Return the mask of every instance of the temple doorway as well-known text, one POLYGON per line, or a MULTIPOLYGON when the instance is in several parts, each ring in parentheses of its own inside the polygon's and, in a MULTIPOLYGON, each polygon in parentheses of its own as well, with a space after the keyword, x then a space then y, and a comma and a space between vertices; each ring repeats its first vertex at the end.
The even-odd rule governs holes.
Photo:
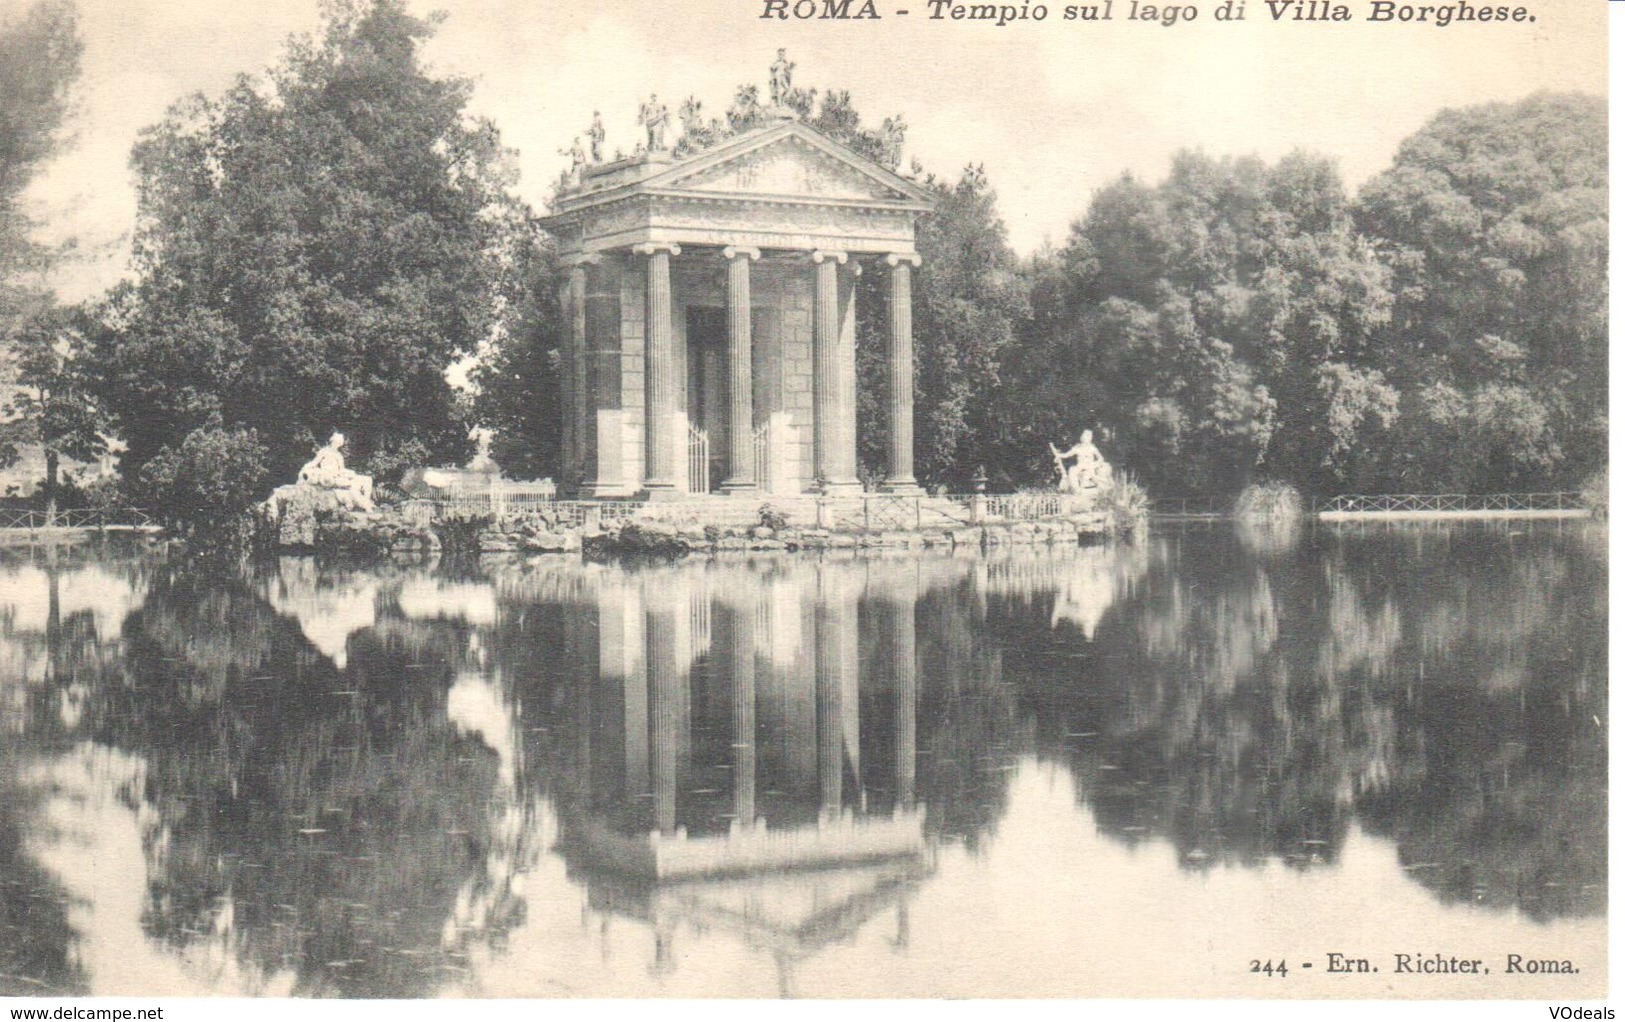
POLYGON ((725 477, 731 440, 728 429, 727 316, 724 307, 690 306, 686 309, 687 367, 686 407, 690 430, 688 449, 689 492, 707 493, 716 491, 725 477))

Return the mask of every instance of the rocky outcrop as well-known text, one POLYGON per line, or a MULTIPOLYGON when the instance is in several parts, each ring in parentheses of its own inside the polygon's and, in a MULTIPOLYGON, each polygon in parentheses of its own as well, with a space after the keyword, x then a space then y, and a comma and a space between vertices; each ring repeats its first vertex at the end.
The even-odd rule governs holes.
POLYGON ((278 487, 262 507, 263 519, 274 531, 276 546, 283 549, 313 549, 316 545, 318 530, 321 523, 334 517, 345 509, 335 490, 302 483, 297 483, 278 487))

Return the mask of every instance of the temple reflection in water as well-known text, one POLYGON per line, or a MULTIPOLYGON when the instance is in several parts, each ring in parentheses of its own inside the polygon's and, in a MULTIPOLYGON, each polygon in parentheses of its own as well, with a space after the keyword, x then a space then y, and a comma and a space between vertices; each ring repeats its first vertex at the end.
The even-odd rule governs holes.
POLYGON ((1606 892, 1606 531, 1557 526, 1539 530, 1327 530, 1277 541, 1197 529, 1097 549, 992 551, 985 557, 783 557, 628 565, 542 560, 446 569, 324 567, 296 557, 253 569, 205 572, 161 552, 89 547, 0 558, 0 714, 0 925, 0 990, 345 994, 349 995, 1125 993, 1160 977, 1101 979, 1125 927, 1194 964, 1213 934, 1191 919, 1272 918, 1359 945, 1373 916, 1339 909, 1347 896, 1413 917, 1421 935, 1463 933, 1530 950, 1599 947, 1606 892), (991 964, 1014 956, 1034 964, 1022 986, 991 964))
MULTIPOLYGON (((574 738, 557 746, 549 771, 566 779, 556 794, 564 858, 589 888, 592 911, 629 914, 652 923, 662 969, 675 931, 686 925, 722 927, 769 947, 781 966, 849 933, 879 911, 895 912, 900 939, 906 939, 906 899, 929 870, 923 812, 916 798, 920 683, 915 631, 916 604, 933 571, 918 562, 898 562, 872 575, 866 561, 728 563, 624 569, 597 565, 577 578, 560 610, 568 708, 558 719, 574 738)), ((937 569, 939 584, 956 577, 937 569)))

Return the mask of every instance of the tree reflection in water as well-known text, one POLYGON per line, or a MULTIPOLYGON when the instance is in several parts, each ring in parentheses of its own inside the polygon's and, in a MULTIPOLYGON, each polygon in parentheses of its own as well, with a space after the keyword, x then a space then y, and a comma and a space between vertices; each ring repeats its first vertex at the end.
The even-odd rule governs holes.
POLYGON ((1448 530, 1321 529, 1292 551, 1252 557, 1207 529, 1152 539, 1145 593, 1091 640, 1011 613, 1006 644, 1030 655, 1005 661, 1039 719, 1059 721, 1038 739, 1073 764, 1081 795, 1109 831, 1130 842, 1166 836, 1190 868, 1277 858, 1306 867, 1334 860, 1351 821, 1397 840, 1402 861, 1413 877, 1448 900, 1515 905, 1535 918, 1602 912, 1605 900, 1606 563, 1590 531, 1572 528, 1531 535, 1513 527, 1456 527, 1448 530))
POLYGON ((560 907, 548 884, 556 856, 607 956, 614 919, 639 927, 643 978, 657 992, 703 934, 728 933, 768 961, 780 993, 795 993, 799 964, 880 925, 895 949, 911 942, 910 905, 930 888, 945 849, 976 857, 997 842, 1017 762, 1059 763, 1102 834, 1119 843, 1170 850, 1180 869, 1335 866, 1353 827, 1392 840, 1407 875, 1442 901, 1514 906, 1534 920, 1601 913, 1605 892, 1606 552, 1595 527, 1174 530, 1116 547, 992 551, 985 557, 719 559, 640 567, 563 561, 344 571, 293 557, 261 568, 203 569, 156 554, 89 549, 0 560, 0 697, 9 741, 0 750, 0 991, 105 990, 106 917, 73 908, 100 889, 59 825, 65 791, 86 783, 127 826, 145 877, 131 921, 201 989, 397 997, 481 989, 480 971, 560 907), (653 876, 655 860, 716 866, 678 878, 653 876))

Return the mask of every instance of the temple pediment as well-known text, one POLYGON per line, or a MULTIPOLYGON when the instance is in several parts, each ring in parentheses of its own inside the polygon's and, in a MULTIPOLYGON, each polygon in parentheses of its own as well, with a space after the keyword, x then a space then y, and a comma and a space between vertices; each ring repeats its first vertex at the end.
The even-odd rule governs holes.
MULTIPOLYGON (((627 217, 634 217, 656 229, 667 216, 655 204, 663 200, 699 200, 710 205, 736 203, 742 208, 789 203, 828 207, 857 214, 867 212, 915 214, 931 209, 934 198, 926 189, 849 150, 801 122, 788 121, 733 137, 698 154, 675 159, 669 152, 648 153, 627 160, 585 168, 581 182, 559 194, 554 214, 538 222, 565 237, 584 229, 588 237, 605 226, 580 221, 581 216, 598 219, 592 210, 612 210, 616 231, 627 217)), ((752 213, 772 220, 776 214, 752 213)))
POLYGON ((749 145, 683 162, 648 182, 650 188, 720 196, 767 197, 846 202, 917 202, 917 193, 899 179, 840 150, 809 132, 789 130, 749 145))

